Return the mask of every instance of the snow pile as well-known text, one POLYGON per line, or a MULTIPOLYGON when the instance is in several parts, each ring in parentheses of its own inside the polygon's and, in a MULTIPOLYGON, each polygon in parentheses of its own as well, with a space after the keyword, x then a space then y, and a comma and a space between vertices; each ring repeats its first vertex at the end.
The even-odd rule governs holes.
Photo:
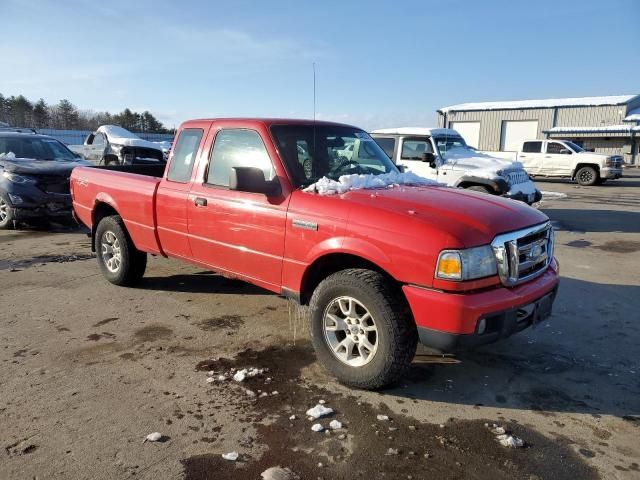
POLYGON ((567 198, 568 196, 566 193, 549 191, 542 191, 543 199, 548 199, 553 198, 558 199, 563 198, 567 198))
POLYGON ((11 151, 4 153, 0 153, 0 159, 4 159, 11 160, 16 159, 16 155, 12 152, 11 151))
POLYGON ((465 170, 465 174, 483 178, 492 179, 496 177, 498 170, 516 170, 524 168, 522 164, 508 159, 493 157, 481 152, 462 147, 455 147, 443 152, 442 151, 445 162, 444 169, 449 166, 453 169, 465 170))
POLYGON ((260 369, 252 367, 251 368, 247 368, 237 371, 232 377, 234 381, 239 382, 243 382, 247 378, 252 378, 262 374, 265 372, 265 369, 260 369))
POLYGON ((229 461, 236 461, 239 457, 239 455, 237 451, 233 451, 228 453, 222 454, 222 458, 229 461))
POLYGON ((279 467, 272 467, 268 469, 261 473, 262 480, 296 480, 300 477, 297 475, 288 468, 284 468, 277 466, 279 467))
POLYGON ((390 418, 386 415, 382 415, 380 414, 378 415, 377 416, 377 420, 380 421, 388 421, 389 419, 390 418))
POLYGON ((523 448, 525 444, 524 440, 514 435, 509 434, 504 427, 499 426, 494 423, 491 427, 489 424, 485 424, 486 427, 490 428, 492 433, 496 436, 496 440, 503 446, 509 448, 523 448))
POLYGON ((317 404, 316 406, 306 411, 306 416, 314 418, 312 419, 317 419, 330 414, 334 412, 332 408, 326 407, 321 404, 317 404))
POLYGON ((324 177, 303 190, 307 192, 315 192, 322 195, 337 194, 341 194, 353 190, 365 189, 386 188, 392 187, 398 185, 438 185, 437 182, 421 177, 411 172, 391 172, 377 175, 371 174, 354 174, 341 176, 337 181, 324 177))
POLYGON ((153 432, 146 436, 142 443, 144 443, 148 441, 151 442, 157 442, 161 440, 163 436, 161 433, 157 432, 153 432))
POLYGON ((333 430, 341 429, 343 425, 342 424, 340 421, 334 419, 330 422, 329 427, 333 430))
POLYGON ((324 428, 320 423, 315 423, 317 424, 312 425, 311 429, 315 432, 321 432, 325 429, 324 428))

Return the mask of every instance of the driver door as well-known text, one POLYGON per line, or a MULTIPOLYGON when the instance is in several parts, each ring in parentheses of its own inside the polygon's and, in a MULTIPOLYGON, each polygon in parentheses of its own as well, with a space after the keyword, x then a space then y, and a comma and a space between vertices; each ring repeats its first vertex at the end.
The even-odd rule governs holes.
POLYGON ((397 164, 404 166, 405 171, 412 172, 420 176, 434 180, 438 179, 438 169, 433 167, 427 162, 423 161, 423 153, 430 153, 435 154, 429 138, 411 137, 403 137, 401 141, 400 149, 397 164))
POLYGON ((573 159, 572 155, 574 153, 565 145, 559 142, 552 141, 548 141, 546 151, 542 163, 542 174, 549 176, 570 176, 572 172, 573 159))

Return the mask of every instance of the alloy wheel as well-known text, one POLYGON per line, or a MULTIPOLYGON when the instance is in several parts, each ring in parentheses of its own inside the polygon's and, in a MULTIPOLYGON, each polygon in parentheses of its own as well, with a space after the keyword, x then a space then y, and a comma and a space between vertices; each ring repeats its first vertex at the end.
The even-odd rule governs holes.
POLYGON ((117 237, 112 231, 108 230, 104 232, 101 241, 101 253, 104 264, 110 272, 115 273, 120 269, 122 258, 121 248, 117 237))

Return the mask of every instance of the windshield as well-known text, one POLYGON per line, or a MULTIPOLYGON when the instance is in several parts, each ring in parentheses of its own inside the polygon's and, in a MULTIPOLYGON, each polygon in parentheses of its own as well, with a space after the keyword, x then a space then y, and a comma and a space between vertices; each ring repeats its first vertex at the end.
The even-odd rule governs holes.
POLYGON ((452 136, 447 135, 443 136, 437 136, 433 137, 440 156, 441 158, 446 159, 451 150, 460 149, 468 150, 473 153, 476 152, 467 146, 463 138, 459 136, 452 136))
POLYGON ((304 187, 310 185, 325 176, 337 181, 340 176, 351 174, 378 174, 398 172, 397 168, 372 138, 364 131, 351 127, 319 125, 275 125, 270 128, 277 147, 284 161, 296 187, 304 187))
POLYGON ((0 158, 19 158, 58 161, 75 161, 79 159, 65 146, 60 142, 52 138, 34 137, 36 136, 15 136, 0 137, 0 158))
POLYGON ((572 142, 567 141, 563 141, 566 145, 577 153, 584 151, 584 149, 578 145, 572 142))

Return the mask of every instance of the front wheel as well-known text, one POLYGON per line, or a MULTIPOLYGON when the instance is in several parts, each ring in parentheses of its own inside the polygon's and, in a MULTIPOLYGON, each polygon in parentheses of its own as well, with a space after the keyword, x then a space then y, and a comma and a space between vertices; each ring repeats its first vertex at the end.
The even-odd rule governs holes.
POLYGON ((4 193, 0 193, 0 229, 9 230, 14 229, 14 213, 10 203, 7 197, 4 193))
POLYGON ((98 225, 95 238, 98 262, 103 275, 113 284, 124 286, 129 286, 134 284, 142 278, 146 269, 147 259, 147 254, 136 249, 127 232, 122 219, 118 216, 110 216, 102 219, 98 225))
POLYGON ((592 167, 586 166, 580 168, 577 172, 575 177, 578 183, 583 186, 591 186, 595 185, 598 181, 599 176, 597 170, 592 167))
POLYGON ((415 354, 417 343, 417 333, 404 297, 388 278, 378 272, 362 269, 348 269, 332 274, 321 282, 313 293, 310 303, 311 338, 319 360, 341 383, 353 387, 365 389, 379 389, 396 381, 406 373, 415 354))

